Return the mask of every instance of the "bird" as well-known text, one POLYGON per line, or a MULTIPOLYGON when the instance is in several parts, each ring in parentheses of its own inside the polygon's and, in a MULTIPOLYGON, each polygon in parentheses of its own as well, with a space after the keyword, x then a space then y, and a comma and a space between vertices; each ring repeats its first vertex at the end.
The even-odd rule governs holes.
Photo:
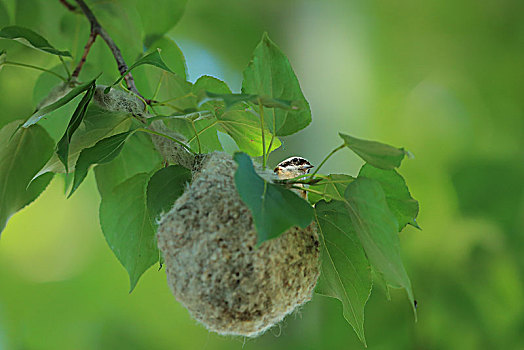
MULTIPOLYGON (((313 166, 309 161, 304 158, 297 156, 293 156, 282 161, 274 168, 274 172, 280 180, 292 179, 308 173, 313 166)), ((302 198, 307 199, 307 192, 303 190, 295 189, 294 191, 299 194, 302 198)), ((304 184, 294 184, 295 186, 300 187, 304 187, 304 184)))

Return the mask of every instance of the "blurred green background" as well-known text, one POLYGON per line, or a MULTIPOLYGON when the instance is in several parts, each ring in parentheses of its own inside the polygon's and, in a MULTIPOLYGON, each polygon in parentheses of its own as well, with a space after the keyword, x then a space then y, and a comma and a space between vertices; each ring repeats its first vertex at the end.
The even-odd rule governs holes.
MULTIPOLYGON (((419 219, 423 232, 409 227, 401 233, 403 255, 419 305, 416 324, 404 293, 393 291, 391 301, 376 287, 366 309, 365 328, 369 349, 524 349, 524 2, 520 0, 481 1, 467 0, 399 0, 395 1, 311 0, 189 0, 183 18, 170 33, 186 56, 190 81, 206 73, 226 80, 235 91, 240 90, 241 72, 265 30, 289 57, 313 110, 313 123, 301 133, 284 139, 284 146, 271 157, 270 166, 289 155, 300 154, 316 164, 340 142, 336 132, 343 131, 362 138, 375 139, 411 150, 416 159, 405 161, 400 171, 405 176, 414 197, 422 203, 419 219)), ((98 224, 98 194, 92 177, 69 201, 63 194, 64 180, 57 176, 42 197, 11 219, 0 241, 0 349, 363 349, 356 336, 342 316, 340 302, 318 296, 258 339, 218 336, 207 332, 176 302, 165 283, 165 272, 152 268, 144 274, 133 294, 128 294, 128 276, 106 244, 98 224)), ((60 49, 73 49, 61 46, 60 30, 73 30, 57 0, 0 0, 0 26, 17 23, 39 31, 60 49)), ((34 109, 33 88, 40 72, 7 66, 0 73, 0 126, 16 119, 27 117, 34 109)), ((10 60, 52 67, 59 63, 55 57, 36 52, 17 43, 0 40, 0 49, 7 48, 10 60)), ((348 152, 338 153, 327 165, 324 171, 357 174, 362 161, 348 152)), ((87 33, 88 25, 82 18, 78 21, 87 33)))

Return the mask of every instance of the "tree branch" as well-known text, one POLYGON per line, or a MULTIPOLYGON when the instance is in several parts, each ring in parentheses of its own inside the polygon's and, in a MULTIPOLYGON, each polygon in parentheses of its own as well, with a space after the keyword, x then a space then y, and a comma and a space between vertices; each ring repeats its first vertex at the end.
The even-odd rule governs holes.
POLYGON ((81 70, 87 58, 87 56, 91 48, 91 47, 95 41, 97 36, 96 32, 91 31, 90 35, 86 44, 84 48, 84 52, 80 60, 73 73, 72 72, 72 77, 78 77, 81 70))
MULTIPOLYGON (((85 47, 83 56, 74 72, 78 69, 78 74, 96 37, 98 34, 104 40, 111 51, 116 61, 120 75, 127 71, 128 67, 123 58, 121 51, 110 36, 104 29, 98 21, 93 13, 83 0, 75 0, 79 7, 90 23, 91 27, 91 34, 85 47)), ((137 89, 132 75, 129 72, 124 78, 127 88, 134 93, 143 98, 137 89)), ((70 5, 64 0, 60 0, 67 8, 71 10, 70 5)))
POLYGON ((59 0, 68 10, 72 11, 76 11, 77 7, 71 4, 66 0, 59 0))

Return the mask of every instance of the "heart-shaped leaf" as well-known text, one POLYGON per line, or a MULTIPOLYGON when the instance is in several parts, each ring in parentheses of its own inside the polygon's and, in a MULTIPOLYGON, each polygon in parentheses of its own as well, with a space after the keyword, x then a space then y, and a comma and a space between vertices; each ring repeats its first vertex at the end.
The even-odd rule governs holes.
POLYGON ((311 113, 309 105, 302 92, 297 78, 287 58, 274 42, 271 41, 265 32, 261 41, 255 49, 251 60, 248 66, 243 73, 242 93, 262 96, 266 96, 274 100, 295 101, 293 106, 299 110, 288 110, 268 108, 264 108, 265 121, 270 131, 274 132, 276 136, 284 136, 292 134, 306 127, 311 121, 311 113))
POLYGON ((35 126, 28 128, 18 128, 22 121, 18 120, 5 125, 0 131, 0 233, 5 227, 10 217, 15 213, 33 201, 45 188, 51 179, 53 175, 41 176, 32 182, 33 178, 38 171, 53 154, 54 142, 43 128, 39 126, 35 126))
POLYGON ((156 220, 161 214, 169 211, 178 197, 182 195, 186 188, 186 184, 191 181, 191 171, 179 165, 171 165, 156 172, 149 181, 147 188, 147 205, 150 217, 154 225, 156 224, 156 220))
POLYGON ((100 206, 100 223, 105 237, 110 248, 127 271, 130 279, 130 292, 134 289, 141 275, 160 258, 156 245, 155 232, 148 213, 146 202, 146 188, 150 177, 149 174, 142 173, 136 175, 119 185, 110 193, 102 198, 100 206))
POLYGON ((388 284, 395 287, 400 287, 406 290, 412 305, 414 305, 414 298, 410 281, 403 264, 400 253, 400 243, 398 235, 398 223, 395 217, 388 207, 383 189, 378 181, 362 177, 357 179, 348 185, 344 195, 349 215, 370 262, 384 277, 388 284))
POLYGON ((404 179, 399 173, 394 170, 385 170, 376 168, 366 163, 361 169, 358 176, 361 177, 371 178, 379 182, 385 194, 387 203, 391 211, 396 217, 399 224, 399 232, 408 224, 418 228, 420 228, 417 223, 416 220, 419 210, 419 203, 411 195, 404 179))
POLYGON ((322 200, 315 205, 315 214, 321 241, 322 253, 321 274, 315 291, 320 294, 339 299, 343 305, 343 315, 353 328, 362 342, 365 344, 364 327, 364 308, 372 290, 372 282, 371 269, 344 202, 334 200, 328 203, 322 200))

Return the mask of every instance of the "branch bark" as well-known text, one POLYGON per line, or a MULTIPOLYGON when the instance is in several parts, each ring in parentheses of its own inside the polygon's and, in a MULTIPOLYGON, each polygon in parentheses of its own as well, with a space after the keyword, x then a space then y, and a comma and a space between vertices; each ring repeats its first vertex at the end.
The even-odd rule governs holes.
MULTIPOLYGON (((91 27, 91 33, 84 49, 84 53, 81 60, 75 70, 76 76, 78 76, 96 36, 99 35, 105 42, 111 51, 116 61, 119 73, 123 74, 127 71, 128 67, 124 59, 120 50, 109 34, 105 30, 99 22, 91 10, 83 0, 75 0, 78 6, 90 23, 91 27)), ((127 88, 134 93, 143 98, 137 89, 132 74, 128 73, 124 78, 127 88)), ((62 4, 72 11, 77 8, 74 7, 65 0, 59 0, 62 4)))

